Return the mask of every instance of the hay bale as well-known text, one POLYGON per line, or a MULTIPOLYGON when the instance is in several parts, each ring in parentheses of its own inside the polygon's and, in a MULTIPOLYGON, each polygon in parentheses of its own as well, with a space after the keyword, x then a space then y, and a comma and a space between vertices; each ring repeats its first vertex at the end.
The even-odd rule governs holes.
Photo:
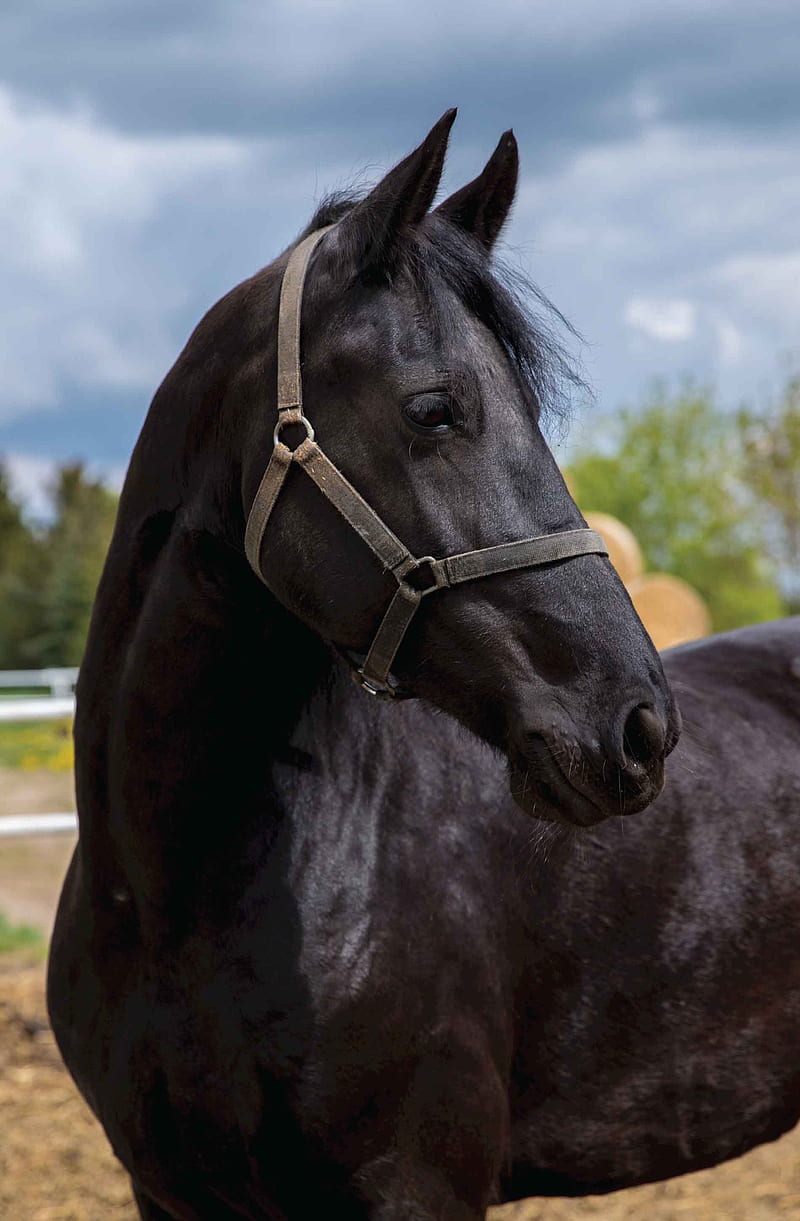
POLYGON ((635 608, 657 648, 662 649, 684 642, 701 638, 709 634, 711 630, 711 621, 708 609, 702 598, 688 583, 673 575, 664 573, 654 573, 639 577, 627 586, 635 608))
POLYGON ((644 570, 644 563, 641 550, 633 532, 619 520, 611 515, 599 512, 589 512, 584 515, 588 525, 601 534, 609 552, 609 558, 622 580, 627 586, 632 581, 641 577, 644 570))

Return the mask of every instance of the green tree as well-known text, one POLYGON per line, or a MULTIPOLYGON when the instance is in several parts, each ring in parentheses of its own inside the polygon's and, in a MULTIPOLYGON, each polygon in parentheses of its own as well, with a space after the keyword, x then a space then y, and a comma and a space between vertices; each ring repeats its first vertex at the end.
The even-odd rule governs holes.
POLYGON ((0 668, 18 668, 30 663, 27 658, 25 644, 36 624, 36 590, 41 578, 41 560, 39 539, 24 520, 21 508, 12 495, 6 470, 0 465, 0 668))
POLYGON ((604 450, 584 447, 569 465, 567 476, 578 504, 586 511, 604 511, 621 519, 637 536, 649 569, 672 572, 688 581, 706 599, 716 631, 780 616, 784 610, 775 575, 775 564, 765 552, 761 534, 750 510, 742 478, 742 456, 735 418, 717 408, 710 393, 689 384, 673 396, 659 389, 640 408, 623 410, 610 421, 604 437, 604 450))
POLYGON ((80 462, 63 465, 59 470, 53 494, 55 516, 41 540, 45 573, 41 589, 40 631, 31 641, 39 665, 76 665, 80 663, 85 643, 93 600, 115 520, 117 497, 100 482, 88 478, 80 462))
POLYGON ((789 379, 781 396, 764 410, 758 412, 745 408, 739 413, 738 424, 743 453, 743 479, 753 495, 755 513, 781 566, 787 597, 800 609, 800 374, 789 379))

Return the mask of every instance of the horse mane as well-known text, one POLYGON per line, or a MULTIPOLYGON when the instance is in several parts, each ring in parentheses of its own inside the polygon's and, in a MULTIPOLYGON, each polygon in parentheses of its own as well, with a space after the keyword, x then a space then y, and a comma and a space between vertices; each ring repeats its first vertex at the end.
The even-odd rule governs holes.
MULTIPOLYGON (((445 317, 453 307, 444 286, 495 336, 544 420, 565 421, 569 415, 574 391, 588 392, 587 384, 567 351, 559 331, 581 341, 579 333, 525 273, 496 258, 488 259, 483 248, 446 217, 431 211, 418 230, 405 233, 400 250, 402 267, 424 299, 430 303, 432 319, 445 317)), ((322 199, 301 238, 318 229, 339 222, 364 196, 357 192, 341 191, 328 194, 322 199)))

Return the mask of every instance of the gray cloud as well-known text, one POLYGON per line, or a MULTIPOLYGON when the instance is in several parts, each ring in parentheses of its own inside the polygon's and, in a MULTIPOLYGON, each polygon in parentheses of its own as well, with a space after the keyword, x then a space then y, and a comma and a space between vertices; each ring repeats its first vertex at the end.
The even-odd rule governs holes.
POLYGON ((797 302, 800 102, 800 13, 795 0, 673 0, 669 6, 649 0, 571 0, 547 6, 512 0, 488 6, 394 0, 382 5, 314 0, 214 2, 7 0, 0 20, 0 154, 0 274, 9 287, 2 331, 6 374, 0 393, 0 445, 21 452, 88 453, 113 463, 123 461, 155 383, 204 309, 229 286, 272 257, 304 224, 320 194, 366 172, 372 177, 415 144, 446 106, 461 107, 445 178, 449 189, 475 174, 503 129, 513 124, 521 143, 524 185, 508 237, 512 249, 589 339, 586 362, 602 399, 631 398, 651 375, 689 370, 716 380, 731 400, 759 384, 800 330, 797 302))
POLYGON ((105 121, 133 132, 202 132, 299 138, 306 154, 335 135, 344 154, 374 155, 375 147, 392 149, 415 138, 443 107, 461 103, 474 133, 481 138, 512 123, 535 125, 538 148, 624 133, 631 118, 626 99, 644 84, 656 91, 663 118, 738 123, 786 121, 800 117, 796 70, 800 24, 797 6, 788 0, 768 0, 760 4, 709 2, 635 5, 625 0, 599 6, 583 0, 549 8, 506 0, 487 8, 448 3, 432 6, 419 0, 368 7, 361 4, 325 5, 308 0, 161 5, 91 0, 77 7, 50 0, 17 0, 0 21, 0 74, 17 88, 62 105, 85 99, 105 121))

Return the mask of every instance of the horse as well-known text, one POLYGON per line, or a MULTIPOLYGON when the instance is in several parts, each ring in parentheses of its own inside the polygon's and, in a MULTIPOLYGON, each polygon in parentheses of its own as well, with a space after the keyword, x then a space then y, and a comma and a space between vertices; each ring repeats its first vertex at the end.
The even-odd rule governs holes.
POLYGON ((787 1132, 800 1119, 800 961, 796 937, 800 908, 800 617, 733 631, 666 651, 663 664, 682 714, 682 737, 668 763, 665 787, 651 807, 630 822, 612 819, 583 833, 575 846, 560 845, 531 872, 527 891, 524 1024, 511 1073, 514 1126, 501 1198, 600 1194, 716 1165, 787 1132))
POLYGON ((65 1062, 128 1171, 143 1221, 302 1217, 335 1207, 348 1218, 475 1221, 490 1203, 527 1194, 612 1189, 727 1157, 790 1121, 780 1109, 796 992, 770 971, 790 970, 791 813, 799 804, 790 751, 797 746, 796 623, 678 653, 666 663, 689 725, 685 734, 664 668, 608 559, 568 494, 541 429, 561 368, 559 352, 499 276, 491 255, 515 196, 519 154, 508 131, 480 175, 432 210, 455 112, 447 112, 420 145, 362 198, 324 201, 296 244, 208 311, 155 396, 130 464, 80 671, 75 728, 79 840, 64 884, 50 951, 47 1003, 65 1062), (730 1049, 742 1030, 743 1047, 763 1051, 748 1073, 730 1049), (729 1004, 713 1037, 707 1028, 718 999, 729 1004), (718 1113, 746 1096, 746 1118, 718 1113), (762 982, 744 989, 737 963, 762 982), (746 889, 751 867, 764 890, 746 889))

